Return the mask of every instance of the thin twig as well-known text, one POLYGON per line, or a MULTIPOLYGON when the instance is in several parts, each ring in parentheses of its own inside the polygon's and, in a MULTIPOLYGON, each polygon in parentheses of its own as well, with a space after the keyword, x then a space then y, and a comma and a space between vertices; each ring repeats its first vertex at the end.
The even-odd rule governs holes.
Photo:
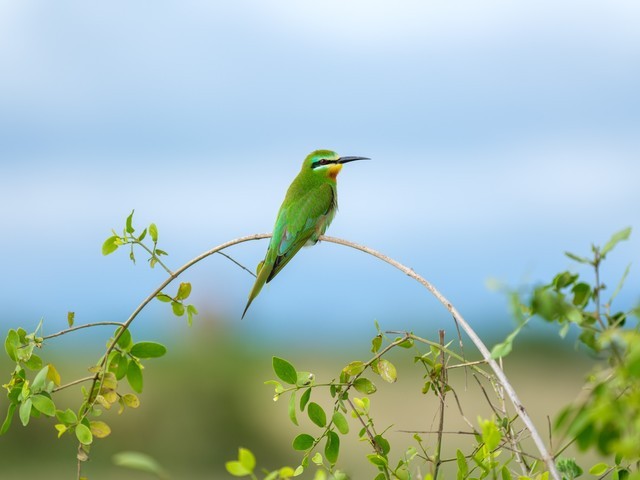
MULTIPOLYGON (((416 341, 441 349, 443 348, 439 343, 417 336, 414 334, 410 334, 410 338, 416 341)), ((487 363, 486 359, 481 361, 479 362, 469 362, 467 365, 469 366, 476 372, 488 379, 490 379, 490 375, 482 369, 475 364, 483 363, 487 363)), ((444 350, 449 356, 454 358, 460 361, 464 361, 463 357, 455 352, 445 347, 444 350)))
MULTIPOLYGON (((455 316, 453 316, 454 323, 457 331, 460 349, 461 349, 461 355, 464 360, 467 360, 465 359, 464 350, 464 346, 460 329, 460 327, 457 321, 455 316)), ((465 368, 465 387, 468 386, 468 372, 465 368)))
POLYGON ((256 274, 252 271, 243 265, 232 257, 220 251, 216 253, 223 256, 250 274, 255 278, 256 274))
POLYGON ((464 368, 468 367, 487 363, 485 359, 476 361, 450 365, 446 368, 450 369, 459 368, 464 367, 464 368))
POLYGON ((476 375, 474 373, 473 377, 476 381, 482 392, 487 402, 492 410, 496 416, 500 417, 498 408, 494 406, 486 390, 476 375))
POLYGON ((476 433, 477 433, 475 428, 473 424, 467 418, 463 411, 460 401, 456 392, 455 389, 451 389, 451 393, 453 394, 455 400, 460 414, 462 418, 469 427, 476 433))
POLYGON ((170 275, 173 275, 173 273, 162 261, 159 256, 155 252, 156 248, 154 243, 154 250, 149 249, 147 246, 132 235, 131 236, 132 240, 128 243, 132 244, 132 249, 134 245, 139 245, 151 255, 151 258, 148 260, 155 258, 156 262, 170 275))
POLYGON ((100 326, 118 326, 122 327, 124 324, 121 322, 116 322, 107 321, 103 322, 98 322, 85 324, 72 327, 58 332, 50 335, 44 336, 41 340, 46 340, 72 332, 78 330, 91 327, 100 326))
POLYGON ((397 430, 401 433, 416 434, 423 434, 425 435, 437 433, 457 435, 477 435, 479 432, 471 431, 472 432, 465 431, 461 431, 429 430, 397 430))
POLYGON ((52 393, 57 392, 59 391, 67 388, 93 379, 95 375, 93 375, 78 379, 61 386, 57 387, 52 390, 52 393))
POLYGON ((382 453, 379 446, 375 440, 374 435, 370 431, 367 424, 365 423, 357 409, 348 396, 346 399, 350 406, 353 412, 355 412, 356 416, 362 425, 367 435, 372 446, 377 453, 382 453))

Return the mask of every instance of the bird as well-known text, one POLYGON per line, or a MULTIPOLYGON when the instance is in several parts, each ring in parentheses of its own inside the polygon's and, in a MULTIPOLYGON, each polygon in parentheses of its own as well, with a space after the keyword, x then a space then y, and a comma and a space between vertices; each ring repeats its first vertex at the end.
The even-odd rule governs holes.
POLYGON ((345 163, 361 160, 371 160, 367 157, 355 156, 340 156, 332 150, 319 149, 312 152, 304 160, 300 171, 290 185, 277 215, 271 239, 264 259, 257 265, 255 282, 249 294, 247 303, 241 318, 243 318, 252 302, 257 297, 264 285, 272 280, 298 252, 302 247, 316 244, 335 216, 337 209, 337 176, 345 163))

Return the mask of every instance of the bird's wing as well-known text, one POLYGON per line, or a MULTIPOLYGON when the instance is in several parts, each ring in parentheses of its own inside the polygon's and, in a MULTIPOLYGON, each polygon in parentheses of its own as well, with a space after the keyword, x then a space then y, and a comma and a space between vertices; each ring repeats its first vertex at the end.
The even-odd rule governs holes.
POLYGON ((317 231, 319 221, 323 222, 325 217, 331 213, 335 206, 335 192, 332 186, 328 184, 324 184, 316 189, 311 191, 292 205, 281 210, 276 226, 269 253, 275 256, 272 269, 266 281, 268 283, 295 255, 317 231))

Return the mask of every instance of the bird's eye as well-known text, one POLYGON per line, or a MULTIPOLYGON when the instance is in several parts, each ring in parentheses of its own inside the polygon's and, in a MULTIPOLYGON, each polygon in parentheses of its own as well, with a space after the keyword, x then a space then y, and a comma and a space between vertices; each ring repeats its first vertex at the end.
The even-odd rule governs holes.
POLYGON ((332 162, 326 159, 321 159, 312 163, 311 167, 313 169, 319 166, 327 165, 328 164, 332 162))

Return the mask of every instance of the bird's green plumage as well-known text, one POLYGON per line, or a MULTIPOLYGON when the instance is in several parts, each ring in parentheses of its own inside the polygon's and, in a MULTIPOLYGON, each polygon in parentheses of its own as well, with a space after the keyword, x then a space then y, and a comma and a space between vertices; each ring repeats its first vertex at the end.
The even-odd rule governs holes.
MULTIPOLYGON (((329 150, 316 150, 307 156, 300 171, 291 184, 279 211, 265 258, 258 266, 257 277, 248 299, 243 316, 264 285, 274 278, 303 246, 315 244, 324 233, 334 217, 337 210, 337 200, 336 177, 342 166, 338 154, 329 150)), ((362 157, 343 157, 347 159, 362 159, 362 157)))

